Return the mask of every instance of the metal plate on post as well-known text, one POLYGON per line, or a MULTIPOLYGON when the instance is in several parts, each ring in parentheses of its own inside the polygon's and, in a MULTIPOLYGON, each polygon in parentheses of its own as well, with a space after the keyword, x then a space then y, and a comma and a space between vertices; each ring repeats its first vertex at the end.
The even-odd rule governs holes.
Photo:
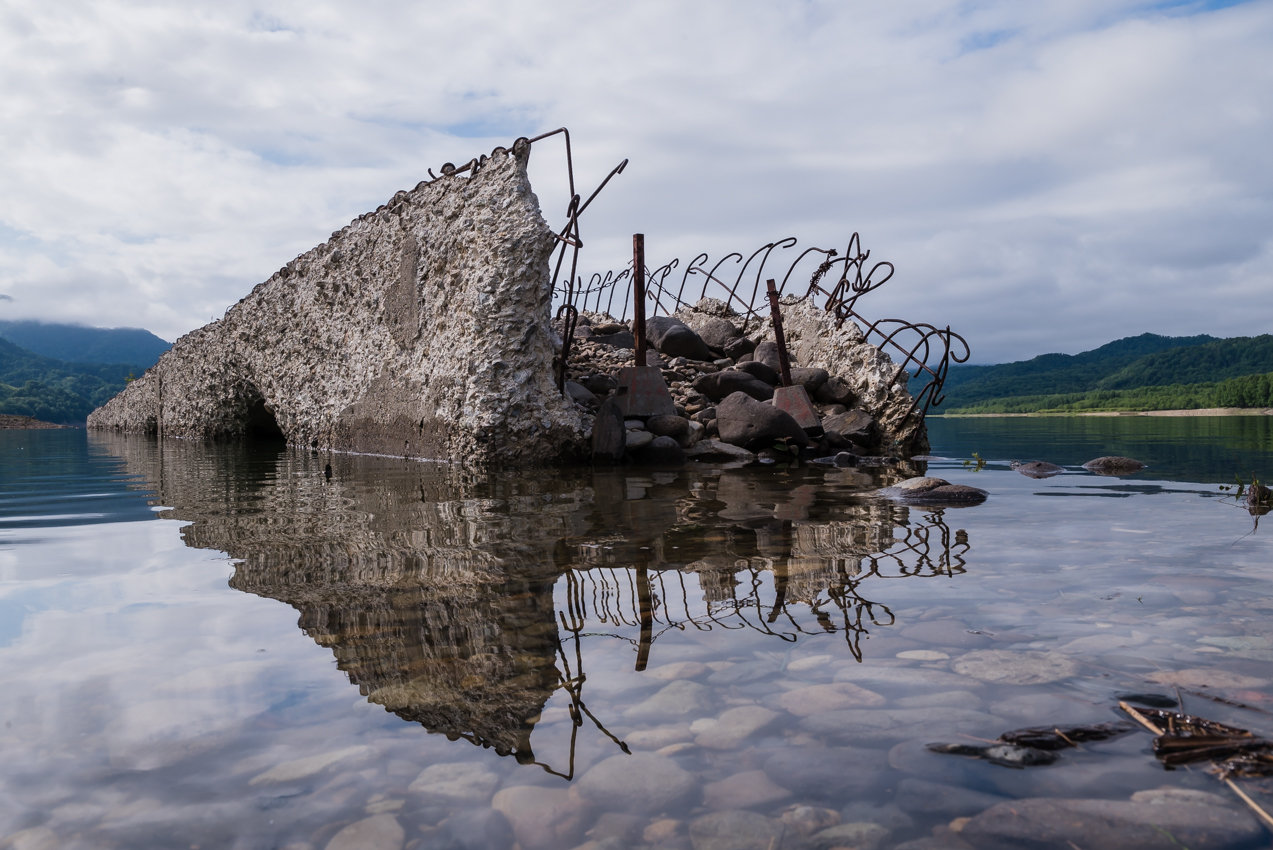
POLYGON ((791 415, 805 432, 813 437, 821 436, 824 432, 819 416, 810 399, 804 386, 800 385, 775 388, 773 399, 773 406, 791 415))
POLYGON ((625 417, 645 417, 676 414, 675 406, 660 369, 656 367, 627 367, 620 370, 617 377, 618 385, 615 396, 620 410, 625 417))

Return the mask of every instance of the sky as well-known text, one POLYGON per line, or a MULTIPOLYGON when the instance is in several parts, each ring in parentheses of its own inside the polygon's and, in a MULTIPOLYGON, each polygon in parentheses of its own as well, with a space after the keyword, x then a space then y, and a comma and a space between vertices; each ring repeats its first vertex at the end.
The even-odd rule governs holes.
MULTIPOLYGON (((143 3, 120 0, 6 0, 0 6, 0 317, 147 328, 169 341, 212 320, 283 265, 448 161, 461 163, 521 136, 569 126, 579 187, 589 189, 623 158, 630 160, 582 219, 582 271, 619 267, 630 259, 631 233, 644 232, 650 265, 706 252, 714 257, 795 235, 803 246, 844 247, 856 231, 873 258, 894 263, 894 279, 859 302, 859 313, 950 325, 969 340, 976 363, 1005 362, 1049 352, 1077 353, 1137 333, 1251 335, 1273 331, 1273 1, 1148 3, 1117 0, 814 2, 593 3, 240 2, 143 3)), ((567 199, 561 146, 538 144, 531 157, 531 178, 550 224, 561 226, 567 199)))

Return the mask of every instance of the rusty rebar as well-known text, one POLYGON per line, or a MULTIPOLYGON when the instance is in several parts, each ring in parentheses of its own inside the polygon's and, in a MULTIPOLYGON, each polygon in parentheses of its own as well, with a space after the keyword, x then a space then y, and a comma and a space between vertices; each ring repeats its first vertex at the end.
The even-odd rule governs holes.
POLYGON ((641 367, 646 365, 645 309, 645 257, 644 234, 633 234, 633 330, 636 365, 641 367))
POLYGON ((791 386, 790 364, 784 336, 781 311, 779 301, 779 293, 774 278, 769 278, 766 283, 771 312, 771 318, 778 354, 782 386, 787 387, 791 386))

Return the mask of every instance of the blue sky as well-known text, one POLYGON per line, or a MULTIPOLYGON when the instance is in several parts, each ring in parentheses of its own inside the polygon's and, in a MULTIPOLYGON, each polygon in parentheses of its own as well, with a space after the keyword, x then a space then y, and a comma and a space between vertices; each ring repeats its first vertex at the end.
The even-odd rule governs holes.
MULTIPOLYGON (((0 15, 0 316, 147 328, 170 340, 207 322, 292 258, 447 161, 462 162, 512 138, 564 125, 571 127, 579 182, 589 188, 625 156, 632 162, 587 213, 583 269, 623 264, 633 231, 645 232, 650 261, 751 248, 790 234, 807 244, 842 246, 856 230, 875 257, 896 263, 896 278, 861 304, 863 312, 950 324, 972 341, 975 362, 997 362, 1052 351, 1075 352, 1138 333, 1241 335, 1273 330, 1273 0, 1231 2, 731 2, 614 4, 238 2, 176 4, 11 0, 0 15)), ((558 148, 535 151, 531 175, 550 222, 559 222, 566 202, 558 148)))

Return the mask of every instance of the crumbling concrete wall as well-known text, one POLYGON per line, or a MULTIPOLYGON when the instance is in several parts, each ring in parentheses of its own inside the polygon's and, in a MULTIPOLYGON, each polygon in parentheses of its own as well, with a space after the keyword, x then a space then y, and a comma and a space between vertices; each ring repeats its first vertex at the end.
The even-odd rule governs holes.
POLYGON ((290 262, 216 321, 181 338, 146 374, 89 417, 89 428, 199 439, 233 439, 276 423, 289 442, 305 447, 452 460, 486 465, 546 463, 579 451, 587 437, 585 421, 553 384, 549 256, 555 243, 526 175, 526 158, 510 154, 490 158, 475 175, 449 177, 396 194, 387 205, 357 219, 326 242, 290 262))
MULTIPOLYGON (((913 398, 907 390, 905 374, 889 355, 867 341, 860 328, 850 320, 837 329, 835 316, 819 308, 809 300, 788 296, 781 300, 785 341, 794 365, 824 369, 848 382, 855 396, 854 406, 861 407, 871 415, 880 431, 882 449, 906 457, 927 452, 929 448, 926 429, 920 411, 912 411, 913 398)), ((705 298, 692 307, 682 307, 675 315, 697 331, 709 318, 718 317, 738 322, 739 316, 722 301, 705 298)), ((774 340, 772 325, 767 320, 758 328, 750 328, 747 335, 759 342, 774 340)))

